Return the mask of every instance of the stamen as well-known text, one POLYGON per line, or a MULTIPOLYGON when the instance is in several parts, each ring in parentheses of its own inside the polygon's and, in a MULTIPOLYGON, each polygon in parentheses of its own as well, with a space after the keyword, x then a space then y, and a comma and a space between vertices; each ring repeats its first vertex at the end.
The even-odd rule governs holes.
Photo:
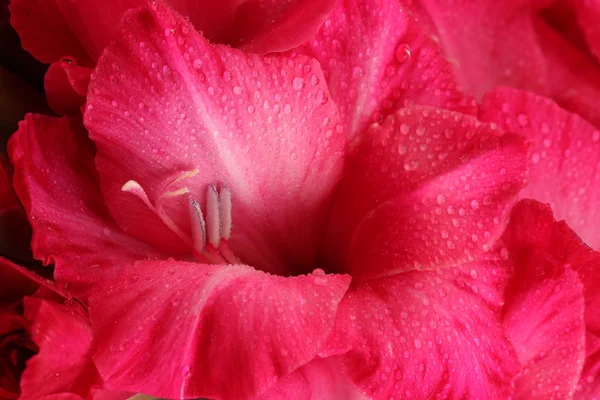
POLYGON ((168 198, 180 196, 189 193, 189 189, 186 187, 173 191, 167 191, 162 194, 159 199, 161 200, 165 198, 168 198))
POLYGON ((213 186, 209 186, 207 193, 206 214, 206 222, 208 237, 208 242, 214 246, 215 248, 219 247, 221 237, 220 232, 219 200, 216 188, 213 186))
POLYGON ((192 198, 189 204, 189 209, 191 224, 192 242, 194 250, 199 253, 203 252, 206 245, 206 227, 202 212, 199 205, 196 200, 192 198))
POLYGON ((231 193, 229 189, 225 187, 222 187, 219 194, 219 208, 221 227, 221 237, 226 240, 230 239, 231 232, 232 226, 232 214, 231 193))
POLYGON ((194 170, 185 171, 165 186, 164 191, 167 192, 172 186, 181 181, 185 179, 193 177, 199 174, 200 171, 198 169, 194 169, 194 170))

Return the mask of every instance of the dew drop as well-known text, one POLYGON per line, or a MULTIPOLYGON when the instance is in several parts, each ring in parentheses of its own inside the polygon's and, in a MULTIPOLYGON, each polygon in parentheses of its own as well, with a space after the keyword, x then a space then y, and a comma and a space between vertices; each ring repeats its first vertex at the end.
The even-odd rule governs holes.
POLYGON ((411 46, 405 43, 401 43, 396 49, 395 53, 395 57, 396 59, 399 63, 403 63, 410 59, 411 55, 411 46))
POLYGON ((295 77, 297 78, 294 78, 292 83, 295 90, 300 90, 304 87, 305 83, 304 79, 300 77, 295 77))

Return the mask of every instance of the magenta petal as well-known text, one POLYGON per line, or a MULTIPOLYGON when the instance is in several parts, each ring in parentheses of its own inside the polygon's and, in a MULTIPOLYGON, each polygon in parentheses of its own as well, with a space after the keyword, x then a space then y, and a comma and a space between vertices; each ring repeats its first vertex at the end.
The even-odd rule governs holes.
POLYGON ((318 241, 325 224, 333 190, 341 175, 345 140, 335 107, 329 96, 317 62, 304 56, 291 59, 280 56, 265 58, 207 42, 183 18, 158 4, 155 9, 144 9, 128 16, 120 39, 109 47, 101 59, 90 84, 85 122, 98 149, 96 162, 108 206, 121 227, 161 250, 172 253, 190 251, 188 199, 194 197, 203 209, 208 185, 226 186, 231 191, 233 228, 230 247, 246 263, 273 271, 289 274, 288 265, 313 266, 318 241), (133 181, 147 193, 150 202, 165 213, 174 224, 162 224, 144 203, 130 192, 123 192, 123 184, 133 181), (320 77, 320 83, 310 81, 312 73, 320 77))
POLYGON ((86 137, 81 122, 75 119, 58 118, 29 114, 19 125, 19 130, 12 136, 8 146, 9 153, 15 169, 14 183, 17 194, 25 207, 34 232, 32 247, 34 256, 46 264, 55 264, 55 278, 63 283, 69 283, 73 293, 79 294, 85 299, 90 285, 101 276, 115 274, 114 262, 118 260, 120 266, 124 259, 143 258, 151 251, 148 247, 123 234, 108 215, 98 184, 93 164, 93 146, 86 137))
POLYGON ((506 218, 517 193, 524 184, 527 145, 524 138, 502 132, 467 115, 425 107, 412 107, 401 110, 386 120, 383 125, 373 125, 363 136, 363 141, 348 155, 344 179, 338 192, 329 231, 329 254, 333 263, 341 270, 351 272, 353 276, 381 276, 416 269, 432 269, 467 261, 488 250, 503 231, 506 218))
POLYGON ((132 264, 113 284, 98 292, 89 300, 92 326, 97 335, 98 345, 95 361, 108 387, 170 398, 185 398, 200 397, 238 399, 249 398, 266 390, 281 378, 312 360, 323 345, 332 327, 339 302, 348 288, 350 277, 343 275, 306 275, 286 278, 267 274, 242 265, 206 265, 174 261, 149 261, 132 264))
POLYGON ((413 400, 477 398, 490 400, 507 398, 511 391, 511 382, 518 370, 518 360, 499 323, 499 311, 503 301, 502 291, 507 277, 507 261, 497 254, 486 254, 476 261, 453 268, 434 271, 416 271, 354 284, 340 304, 335 327, 324 354, 341 354, 348 374, 356 384, 373 399, 409 399, 413 400))
MULTIPOLYGON (((442 56, 436 42, 411 15, 394 0, 345 0, 340 2, 317 34, 302 47, 295 51, 315 57, 322 65, 332 97, 336 102, 346 123, 346 135, 351 138, 361 133, 373 122, 382 122, 386 116, 409 104, 418 104, 446 108, 467 113, 474 113, 474 100, 457 89, 450 63, 442 56)), ((315 74, 310 81, 319 80, 315 74)))
POLYGON ((581 117, 562 109, 550 100, 533 94, 512 89, 503 88, 494 90, 485 97, 481 110, 481 119, 499 124, 501 128, 532 137, 533 145, 529 162, 529 184, 521 193, 521 198, 530 198, 549 203, 558 219, 565 219, 570 227, 590 246, 600 250, 600 131, 581 117))
MULTIPOLYGON (((504 311, 504 322, 506 330, 523 366, 523 370, 515 382, 517 399, 571 398, 579 380, 585 358, 586 330, 584 311, 597 316, 597 309, 588 309, 584 297, 584 286, 576 270, 584 266, 577 247, 569 245, 573 234, 562 229, 560 224, 554 221, 550 207, 534 201, 526 200, 516 205, 511 215, 511 223, 503 237, 515 266, 515 273, 507 287, 504 311)), ((578 247, 585 251, 586 246, 579 242, 578 247)), ((594 296, 599 297, 596 286, 594 296)), ((600 266, 598 261, 594 267, 600 266)))
POLYGON ((361 393, 349 380, 342 371, 342 365, 340 361, 337 357, 332 357, 323 359, 318 357, 312 361, 285 377, 265 393, 255 400, 287 400, 291 399, 314 400, 368 400, 368 397, 361 393))
POLYGON ((70 393, 85 398, 89 393, 92 386, 102 382, 91 360, 93 339, 91 330, 81 307, 75 303, 68 305, 63 305, 50 301, 33 298, 25 298, 25 316, 31 323, 31 335, 33 340, 39 348, 39 352, 29 360, 21 379, 21 400, 36 400, 52 394, 70 393))

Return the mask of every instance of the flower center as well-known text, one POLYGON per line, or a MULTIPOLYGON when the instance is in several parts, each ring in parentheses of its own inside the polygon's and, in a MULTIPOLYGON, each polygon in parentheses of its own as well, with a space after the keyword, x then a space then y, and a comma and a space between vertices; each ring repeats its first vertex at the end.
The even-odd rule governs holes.
POLYGON ((167 185, 154 204, 150 200, 142 186, 134 180, 130 180, 123 185, 121 190, 132 194, 139 198, 152 212, 156 214, 165 225, 188 245, 196 258, 201 262, 215 264, 240 264, 241 262, 233 253, 227 244, 231 234, 232 226, 232 208, 231 193, 229 189, 223 186, 218 191, 216 185, 209 185, 207 189, 205 210, 203 212, 199 203, 191 194, 187 187, 174 190, 171 189, 183 180, 198 175, 199 170, 192 170, 183 173, 167 185), (165 210, 165 202, 169 199, 188 194, 188 204, 191 234, 189 234, 174 222, 165 210))

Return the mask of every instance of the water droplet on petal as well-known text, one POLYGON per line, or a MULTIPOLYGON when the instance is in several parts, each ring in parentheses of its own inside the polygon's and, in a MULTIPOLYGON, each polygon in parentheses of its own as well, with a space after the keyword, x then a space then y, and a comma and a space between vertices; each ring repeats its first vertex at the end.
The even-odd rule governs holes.
POLYGON ((411 55, 411 46, 405 43, 401 43, 396 49, 395 53, 395 57, 396 59, 399 63, 403 63, 410 59, 411 55))

